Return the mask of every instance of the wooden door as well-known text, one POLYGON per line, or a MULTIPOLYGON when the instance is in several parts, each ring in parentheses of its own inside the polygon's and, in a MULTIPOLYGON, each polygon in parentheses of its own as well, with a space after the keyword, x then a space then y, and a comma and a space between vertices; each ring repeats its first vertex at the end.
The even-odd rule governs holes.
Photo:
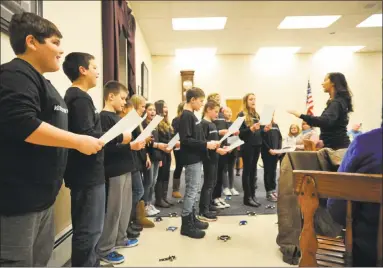
MULTIPOLYGON (((226 106, 230 108, 231 108, 233 116, 232 119, 233 122, 237 117, 237 116, 242 109, 242 99, 227 99, 226 102, 226 106)), ((240 158, 240 168, 243 168, 242 158, 240 158)))

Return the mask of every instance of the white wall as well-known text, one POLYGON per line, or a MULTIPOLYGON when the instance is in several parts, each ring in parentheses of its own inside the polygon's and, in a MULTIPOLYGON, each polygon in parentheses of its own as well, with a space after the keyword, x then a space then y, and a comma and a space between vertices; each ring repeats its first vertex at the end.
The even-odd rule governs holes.
POLYGON ((382 109, 382 53, 356 53, 347 57, 319 57, 308 54, 298 54, 289 59, 270 61, 257 60, 253 55, 218 55, 211 58, 207 58, 190 61, 175 57, 153 56, 153 84, 151 96, 155 99, 165 99, 169 104, 171 118, 175 116, 177 106, 181 99, 181 83, 180 70, 190 69, 195 71, 194 81, 196 86, 201 87, 206 93, 219 92, 224 99, 235 98, 241 98, 248 92, 256 92, 258 112, 261 112, 263 105, 270 102, 276 106, 276 119, 285 134, 290 124, 299 121, 284 111, 288 109, 294 109, 305 112, 305 106, 307 83, 310 78, 314 101, 316 115, 320 115, 329 96, 322 91, 321 83, 326 73, 333 71, 344 72, 354 95, 355 112, 351 114, 350 122, 363 122, 364 131, 380 126, 382 109))
POLYGON ((151 99, 151 94, 153 86, 152 81, 153 74, 152 71, 152 63, 151 54, 149 49, 145 40, 145 38, 140 28, 139 24, 136 19, 136 32, 135 36, 136 52, 135 51, 136 57, 136 84, 137 86, 136 91, 139 85, 141 88, 141 65, 143 61, 148 69, 149 77, 148 75, 149 81, 149 88, 148 95, 150 101, 151 99))

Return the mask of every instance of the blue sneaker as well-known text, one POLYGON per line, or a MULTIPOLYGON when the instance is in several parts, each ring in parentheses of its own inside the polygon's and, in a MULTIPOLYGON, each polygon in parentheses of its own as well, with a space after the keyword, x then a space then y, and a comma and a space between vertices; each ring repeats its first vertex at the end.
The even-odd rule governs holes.
POLYGON ((136 239, 128 239, 128 241, 127 239, 123 245, 118 245, 114 248, 129 248, 134 247, 138 245, 138 240, 136 239))
POLYGON ((115 251, 110 253, 106 256, 101 258, 101 260, 107 263, 114 264, 120 264, 124 262, 125 260, 124 256, 115 251))

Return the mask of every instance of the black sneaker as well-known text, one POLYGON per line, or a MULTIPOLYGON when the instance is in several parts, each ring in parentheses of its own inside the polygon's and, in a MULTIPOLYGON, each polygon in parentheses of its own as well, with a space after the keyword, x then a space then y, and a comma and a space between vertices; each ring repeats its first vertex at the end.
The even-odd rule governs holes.
POLYGON ((211 211, 207 211, 209 212, 201 213, 199 214, 198 219, 205 222, 212 222, 217 220, 217 218, 216 213, 215 213, 211 211))

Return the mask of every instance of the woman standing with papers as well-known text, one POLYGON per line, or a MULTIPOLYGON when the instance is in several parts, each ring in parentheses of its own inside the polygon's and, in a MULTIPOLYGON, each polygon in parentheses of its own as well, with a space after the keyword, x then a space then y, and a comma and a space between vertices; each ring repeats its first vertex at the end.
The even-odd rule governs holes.
MULTIPOLYGON (((156 206, 167 208, 173 205, 167 198, 169 182, 170 175, 171 157, 171 150, 165 149, 162 153, 162 165, 159 169, 158 177, 157 182, 155 188, 156 206)), ((160 101, 155 102, 155 106, 157 114, 165 118, 159 123, 158 128, 159 142, 166 144, 168 144, 171 139, 173 135, 173 129, 168 119, 168 108, 166 104, 163 100, 158 100, 160 101)))
POLYGON ((255 94, 249 93, 244 96, 243 101, 243 110, 238 115, 238 117, 246 117, 240 128, 239 138, 245 142, 241 147, 243 162, 242 184, 244 192, 244 205, 255 207, 259 207, 261 204, 257 200, 256 196, 257 182, 257 163, 260 155, 262 143, 262 139, 260 125, 260 117, 256 110, 255 105, 256 99, 255 94))

